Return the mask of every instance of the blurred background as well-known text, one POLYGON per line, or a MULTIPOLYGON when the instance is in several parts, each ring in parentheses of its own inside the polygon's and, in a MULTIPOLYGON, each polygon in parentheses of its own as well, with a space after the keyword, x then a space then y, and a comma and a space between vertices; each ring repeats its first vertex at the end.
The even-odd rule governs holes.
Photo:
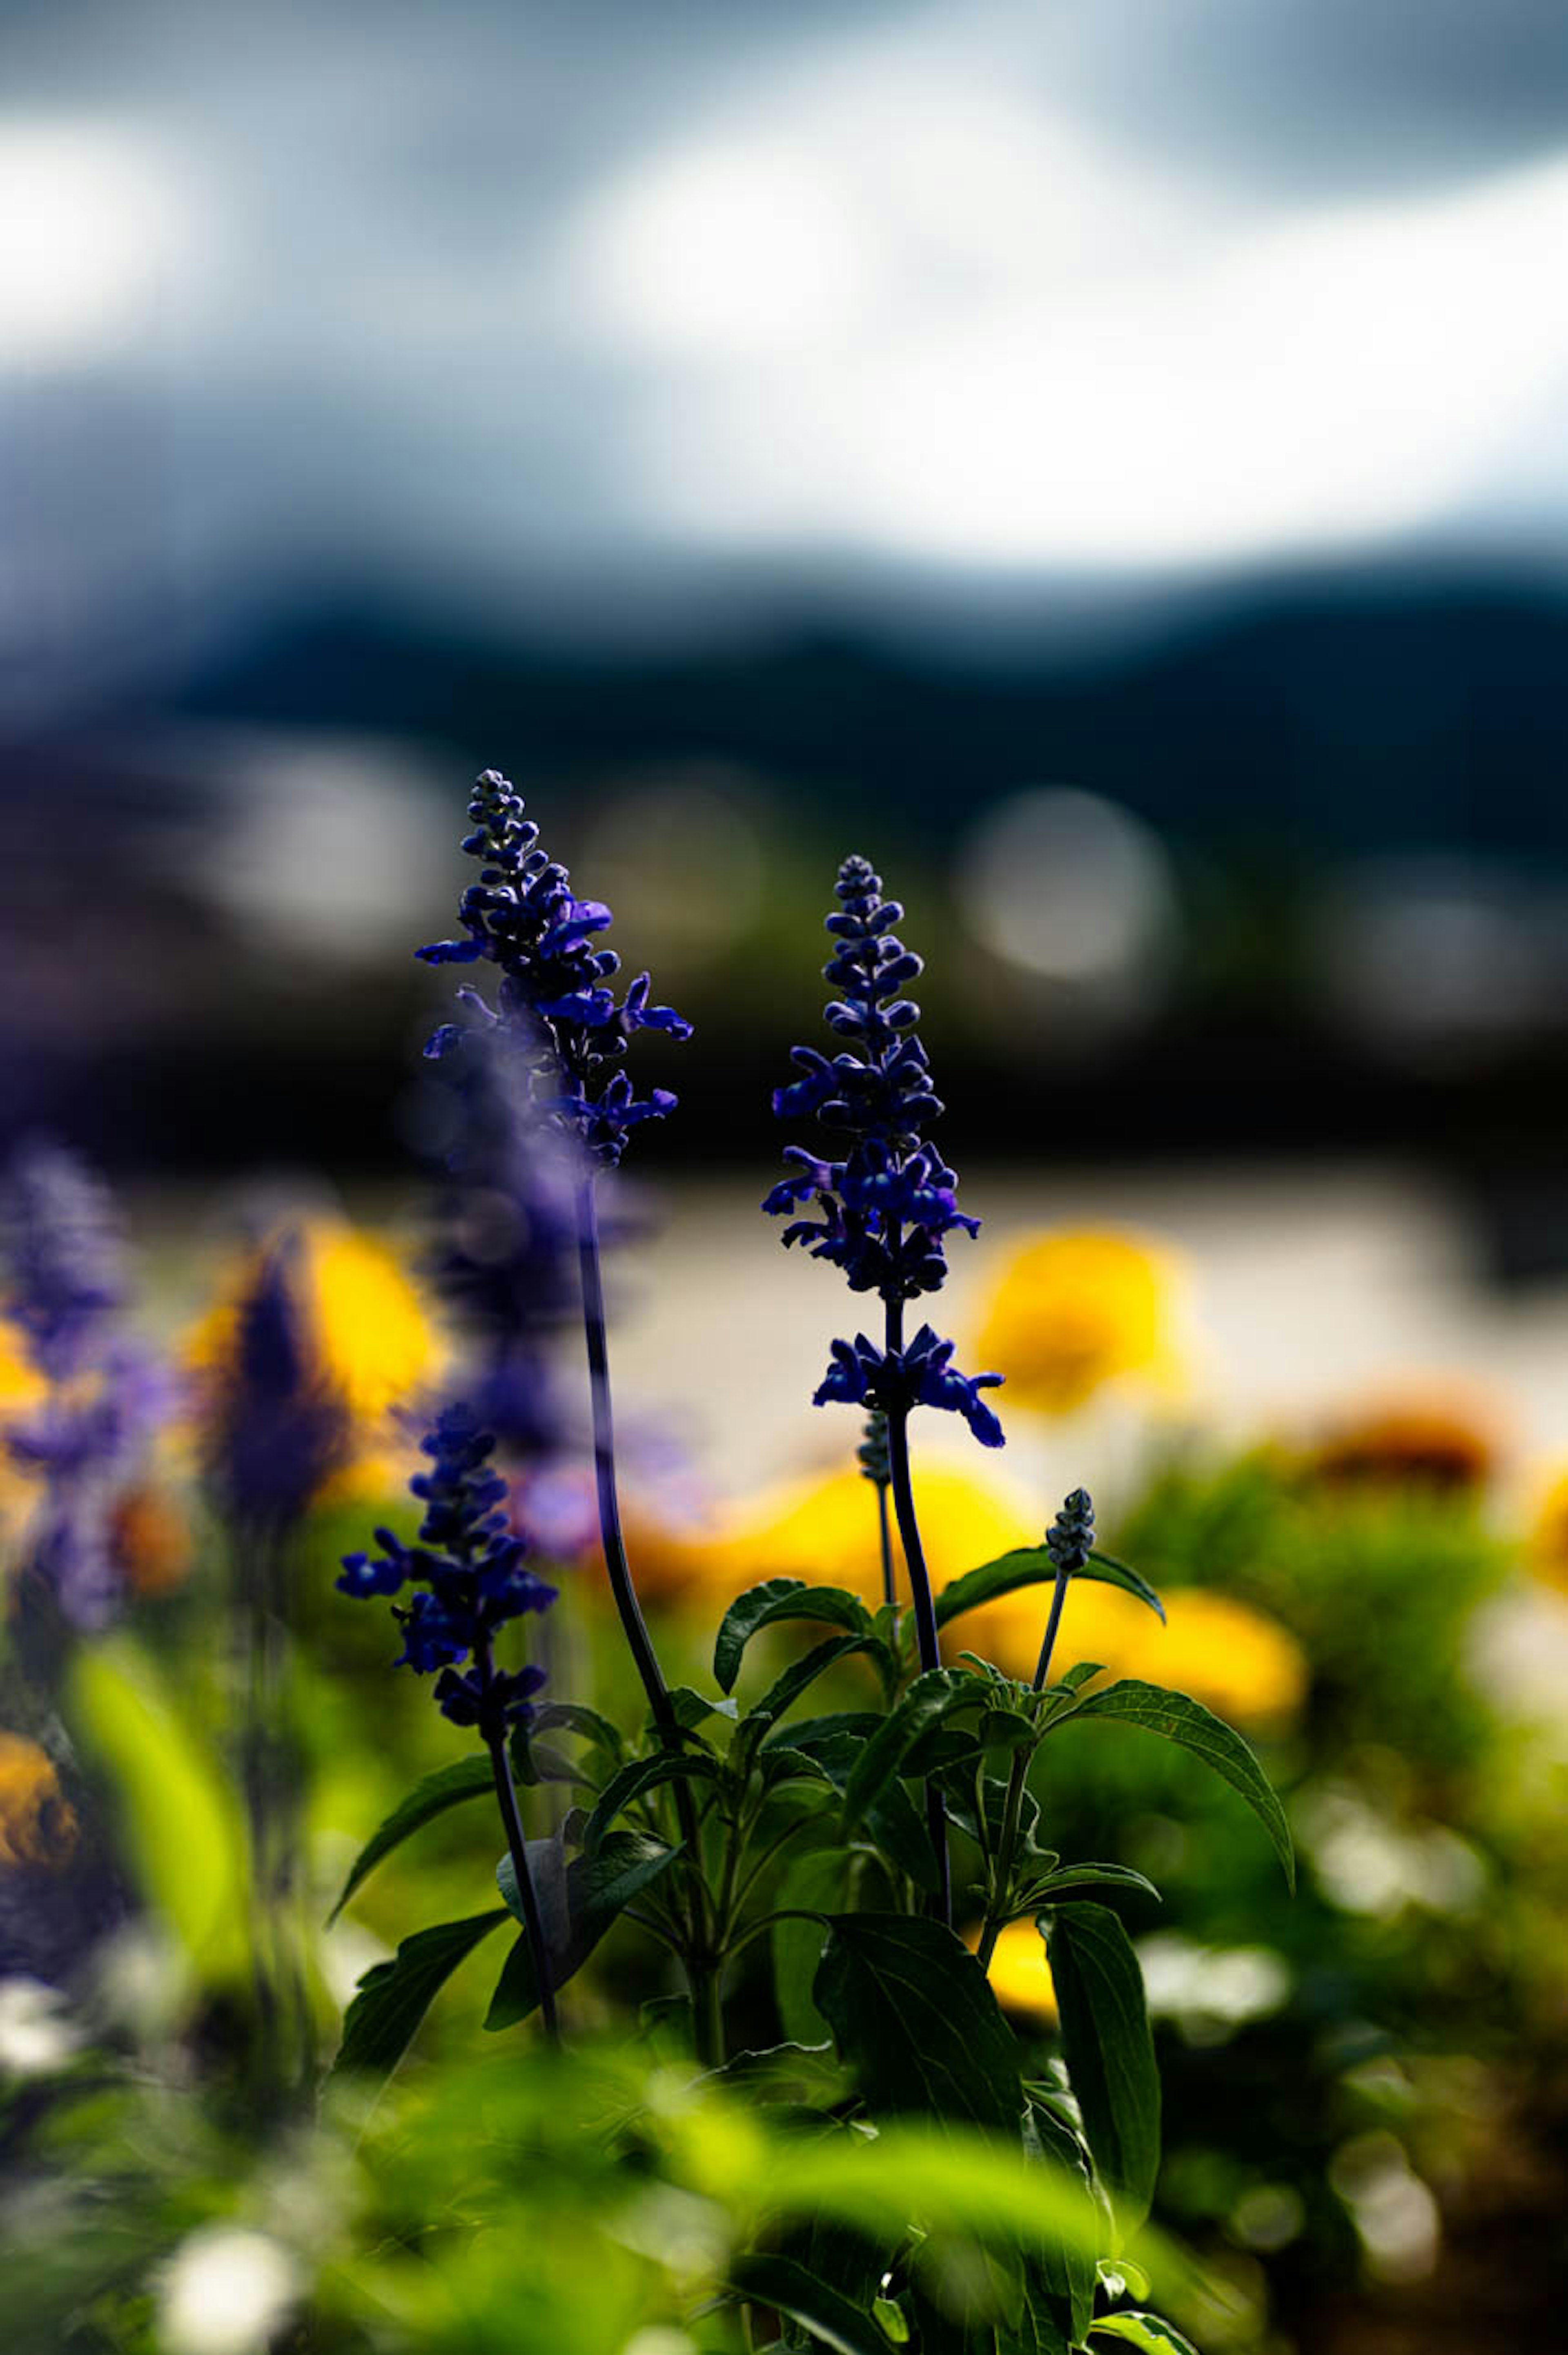
MULTIPOLYGON (((779 1148, 767 1098, 820 1006, 821 920, 844 852, 865 852, 908 906, 952 1155, 987 1232, 956 1263, 949 1328, 1010 1374, 1008 1469, 955 1497, 947 1572, 1087 1476, 1151 1575, 1209 1587, 1267 1623, 1243 1721, 1287 1730, 1320 1910, 1251 1917, 1194 1850, 1161 1986, 1174 2039, 1175 2213, 1276 2286, 1256 2311, 1310 2315, 1309 2279, 1363 2283, 1331 2343, 1364 2347, 1517 2344, 1568 2163, 1562 1952, 1568 1546, 1568 16, 1551 0, 1051 1, 351 5, 80 4, 0 17, 0 1125, 64 1135, 123 1187, 148 1261, 152 1321, 181 1331, 210 1282, 187 1246, 241 1178, 315 1188, 374 1221, 411 1195, 429 1124, 417 1050, 446 988, 410 952, 452 929, 467 781, 499 765, 698 1037, 642 1050, 683 1108, 637 1146, 663 1228, 623 1274, 621 1358, 647 1475, 645 1542, 673 1595, 718 1593, 838 1542, 781 1482, 845 1461, 847 1433, 805 1408, 843 1301, 755 1216, 779 1148), (1244 2147, 1261 2084, 1303 2082, 1325 2090, 1290 2163, 1244 2147), (1208 1955, 1293 1957, 1220 2011, 1208 1955), (1076 1372, 1032 1340, 1081 1323, 1076 1372), (1060 1263, 1019 1256, 1067 1231, 1060 1263)), ((1130 1785, 1086 1796, 1151 1858, 1192 1794, 1173 1785, 1169 1816, 1130 1785)))

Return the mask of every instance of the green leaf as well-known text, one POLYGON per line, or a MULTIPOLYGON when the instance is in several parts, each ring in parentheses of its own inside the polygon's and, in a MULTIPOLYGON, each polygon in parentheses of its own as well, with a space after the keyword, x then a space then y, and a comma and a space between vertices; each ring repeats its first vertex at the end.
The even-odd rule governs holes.
MULTIPOLYGON (((857 1652, 886 1654, 870 1636, 846 1635, 829 1638, 787 1668, 763 1696, 749 1710, 742 1721, 742 1735, 755 1745, 820 1675, 847 1657, 857 1652)), ((880 1673, 884 1673, 888 1664, 886 1657, 877 1663, 880 1673)))
POLYGON ((69 1665, 68 1698, 70 1726, 88 1755, 111 1783, 117 1822, 133 1861, 138 1883, 204 1986, 244 1984, 251 1971, 246 1938, 248 1864, 245 1827, 231 1786, 174 1679, 127 1636, 119 1635, 77 1646, 69 1665))
POLYGON ((1083 1862, 1061 1866, 1031 1886, 1031 1903, 1040 1904, 1071 1902, 1080 1890, 1108 1885, 1136 1890, 1162 1902, 1158 1889, 1142 1873, 1120 1863, 1083 1862))
POLYGON ((1025 2269, 1025 2316, 1041 2350, 1080 2343, 1093 2314, 1097 2272, 1093 2251, 1097 2235, 1097 2215, 1090 2179, 1088 2153, 1075 2134, 1043 2105, 1031 2100, 1025 2113, 1023 2141, 1027 2158, 1036 2165, 1051 2165, 1077 2195, 1076 2230, 1042 2235, 1028 2255, 1025 2269))
POLYGON ((357 1855, 326 1922, 329 1928, 372 1869, 414 1831, 459 1803, 485 1793, 495 1794, 494 1774, 488 1755, 475 1753, 427 1775, 386 1817, 357 1855))
MULTIPOLYGON (((677 1725, 683 1732, 694 1732, 715 1715, 733 1722, 739 1713, 734 1700, 704 1695, 692 1687, 681 1685, 671 1689, 668 1697, 677 1725)), ((657 1724, 650 1721, 647 1738, 653 1739, 658 1732, 657 1724)))
MULTIPOLYGON (((627 1830, 607 1836, 597 1851, 564 1864, 560 1837, 527 1843, 528 1859, 539 1904, 552 1987, 560 1988, 575 1974, 623 1910, 666 1869, 680 1849, 627 1830)), ((484 2024, 491 2031, 511 2027, 538 2007, 539 1992, 531 1952, 526 1934, 513 1943, 484 2024)), ((521 1920, 514 1868, 509 1854, 498 1863, 496 1879, 512 1914, 521 1920)))
POLYGON ((771 2307, 813 2334, 814 2338, 840 2355, 888 2355, 890 2341, 875 2320, 791 2257, 749 2253, 734 2259, 731 2270, 731 2286, 747 2302, 771 2307))
POLYGON ((366 1972, 346 2014, 342 2043, 332 2067, 332 2075, 363 2073, 387 2077, 405 2052, 434 1996, 475 1946, 509 1917, 503 1907, 459 1921, 440 1924, 415 1934, 400 1944, 395 1956, 366 1972))
POLYGON ((833 1625, 854 1634, 872 1635, 871 1616, 859 1597, 842 1588, 815 1586, 795 1578, 774 1578, 760 1583, 737 1598, 727 1609, 719 1627, 713 1659, 714 1679, 727 1694, 733 1689, 750 1637, 765 1626, 785 1621, 814 1621, 833 1625))
POLYGON ((909 1752, 921 1738, 936 1730, 946 1717, 965 1706, 984 1707, 989 1700, 987 1687, 979 1679, 959 1669, 937 1668, 920 1676, 862 1750, 845 1792, 845 1832, 853 1833, 872 1804, 900 1774, 909 1752))
MULTIPOLYGON (((923 1890, 933 1892, 940 1887, 940 1877, 928 1826, 902 1785, 894 1779, 867 1810, 864 1821, 865 1833, 886 1859, 923 1890)), ((801 1747, 820 1762, 834 1787, 842 1795, 865 1746, 865 1733, 813 1734, 808 1727, 801 1729, 801 1747)), ((864 1728, 874 1731, 884 1721, 874 1715, 866 1716, 864 1728)), ((770 1742, 760 1754, 765 1762, 775 1745, 770 1742)), ((832 1721, 813 1721, 823 1725, 832 1721)))
POLYGON ((953 1933, 936 1921, 904 1915, 859 1913, 834 1915, 812 1993, 875 2116, 920 2112, 1011 2136, 1016 2134, 1022 2106, 1018 2049, 979 1964, 953 1933))
POLYGON ((746 2095, 751 2101, 825 2105, 842 2099, 845 2092, 841 2067, 829 2040, 809 2045, 788 2041, 768 2048, 741 2051, 705 2073, 703 2082, 717 2083, 746 2095))
MULTIPOLYGON (((777 1923, 771 1936, 774 1995, 781 2023, 790 2040, 809 2046, 828 2036, 830 2028, 813 2000, 812 1989, 827 1935, 826 1921, 791 1919, 777 1923)), ((781 1882, 776 1901, 778 1907, 809 1915, 832 1913, 844 1902, 849 1860, 842 1849, 810 1851, 793 1859, 781 1882)))
POLYGON ((1084 1902, 1045 1918, 1045 1935, 1069 2079, 1083 2116, 1083 2133, 1099 2173, 1110 2192, 1123 2230, 1133 2230, 1147 2212, 1159 2164, 1160 2089, 1139 1966, 1117 1915, 1100 1906, 1084 1902))
POLYGON ((530 1731, 540 1732, 560 1729, 571 1732, 604 1752, 613 1768, 619 1765, 624 1758, 624 1743, 619 1730, 605 1717, 582 1704, 562 1701, 537 1703, 530 1723, 530 1731))
POLYGON ((676 1780, 719 1780, 722 1771, 717 1761, 702 1752, 661 1751, 630 1762, 613 1777, 588 1817, 582 1838, 582 1847, 590 1855, 597 1849, 618 1814, 654 1789, 676 1780))
POLYGON ((1091 2335, 1117 2339, 1150 2355, 1197 2355, 1190 2342, 1169 2323, 1154 2314, 1125 2311, 1096 2318, 1091 2325, 1091 2335))
POLYGON ((771 1790, 775 1786, 793 1781, 808 1781, 816 1785, 833 1787, 833 1779, 821 1758, 810 1752, 801 1750, 782 1742, 774 1742, 763 1746, 759 1753, 758 1767, 764 1788, 771 1790))
POLYGON ((1291 1835, 1284 1810, 1249 1745, 1232 1728, 1200 1703, 1186 1695, 1138 1680, 1122 1680, 1082 1700, 1058 1721, 1067 1723, 1094 1718, 1128 1723, 1161 1735, 1199 1757, 1242 1796, 1264 1825, 1283 1867, 1288 1885, 1295 1890, 1295 1867, 1291 1835))
MULTIPOLYGON (((1030 1585, 1054 1583, 1058 1571, 1044 1546, 1015 1549, 950 1582, 935 1599, 935 1616, 939 1629, 956 1617, 1002 1595, 1030 1585)), ((1136 1596, 1164 1620, 1164 1609, 1156 1590, 1129 1567, 1096 1551, 1091 1554, 1087 1565, 1072 1575, 1114 1585, 1136 1596)))

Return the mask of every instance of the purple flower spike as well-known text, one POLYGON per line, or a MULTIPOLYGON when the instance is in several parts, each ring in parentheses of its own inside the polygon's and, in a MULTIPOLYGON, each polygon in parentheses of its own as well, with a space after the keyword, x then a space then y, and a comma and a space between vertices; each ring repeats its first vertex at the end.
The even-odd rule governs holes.
POLYGON ((994 1372, 968 1378, 952 1368, 953 1343, 941 1340, 928 1325, 904 1347, 892 1346, 894 1326, 906 1302, 941 1287, 946 1276, 945 1239, 955 1231, 976 1234, 979 1221, 957 1209, 955 1178, 926 1135, 943 1107, 931 1087, 927 1055, 915 1031, 920 1008, 903 991, 921 971, 921 960, 895 934, 903 909, 881 897, 881 880, 864 859, 851 857, 840 868, 837 888, 840 908, 826 920, 836 944, 824 975, 839 994, 825 1009, 828 1027, 842 1044, 831 1058, 806 1045, 792 1050, 798 1076, 773 1094, 774 1110, 782 1118, 815 1117, 850 1140, 842 1158, 828 1160, 796 1146, 785 1149, 794 1169, 770 1192, 763 1206, 773 1216, 809 1210, 788 1224, 782 1240, 842 1269, 852 1291, 878 1294, 890 1308, 890 1348, 880 1353, 864 1337, 834 1344, 834 1363, 816 1402, 837 1401, 897 1412, 919 1404, 961 1412, 982 1445, 1002 1445, 1001 1424, 977 1393, 1001 1380, 994 1372))
MULTIPOLYGON (((618 1004, 611 983, 621 963, 614 950, 592 944, 613 922, 605 903, 575 898, 567 870, 539 847, 539 827, 524 815, 524 799, 500 773, 487 769, 476 781, 468 809, 473 826, 462 847, 483 862, 479 879, 465 890, 458 911, 467 939, 435 943, 415 953, 431 964, 491 962, 500 968, 501 981, 494 1008, 471 986, 459 994, 485 1023, 498 1024, 522 1050, 538 1103, 561 1126, 576 1135, 594 1161, 612 1167, 619 1161, 632 1126, 671 1112, 677 1099, 665 1089, 636 1101, 625 1073, 616 1069, 638 1031, 654 1030, 683 1041, 692 1027, 670 1007, 650 1005, 650 977, 639 975, 618 1004)), ((449 1023, 437 1029, 425 1051, 434 1058, 448 1053, 464 1034, 449 1023)))
POLYGON ((506 1483, 490 1465, 496 1441, 464 1404, 445 1409, 421 1444, 432 1467, 411 1480, 411 1490, 426 1506, 417 1544, 407 1547, 386 1529, 375 1531, 381 1556, 346 1555, 337 1589, 357 1600, 393 1594, 411 1583, 415 1589, 406 1608, 393 1607, 405 1640, 397 1662, 424 1675, 441 1670, 434 1692, 439 1708, 454 1724, 478 1727, 487 1742, 500 1740, 510 1726, 527 1722, 543 1676, 536 1668, 500 1671, 491 1662, 491 1642, 500 1626, 526 1614, 546 1610, 558 1593, 524 1566, 525 1542, 508 1526, 506 1483))

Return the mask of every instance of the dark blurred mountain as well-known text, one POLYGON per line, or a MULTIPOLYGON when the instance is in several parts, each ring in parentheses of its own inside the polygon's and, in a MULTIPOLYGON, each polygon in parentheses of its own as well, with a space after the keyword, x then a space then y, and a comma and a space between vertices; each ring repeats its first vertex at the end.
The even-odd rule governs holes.
POLYGON ((869 818, 892 809, 927 850, 941 850, 957 813, 1008 789, 1049 778, 1109 794, 1177 840, 1265 843, 1302 858, 1428 847, 1554 854, 1568 851, 1568 597, 1548 583, 1426 572, 1281 583, 1235 602, 1203 601, 1093 633, 1048 610, 1033 624, 1013 611, 987 642, 971 627, 912 634, 775 619, 744 639, 641 657, 456 636, 384 600, 356 598, 265 628, 208 666, 176 707, 199 718, 364 729, 450 745, 459 760, 556 771, 701 757, 738 762, 786 783, 810 802, 869 818))

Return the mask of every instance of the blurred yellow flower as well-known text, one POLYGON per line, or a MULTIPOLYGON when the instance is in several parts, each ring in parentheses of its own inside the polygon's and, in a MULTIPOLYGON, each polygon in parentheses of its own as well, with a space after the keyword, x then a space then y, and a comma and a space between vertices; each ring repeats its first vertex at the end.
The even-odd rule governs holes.
MULTIPOLYGON (((1228 1719, 1245 1724, 1274 1724, 1291 1718, 1301 1707, 1308 1683, 1306 1657, 1287 1630, 1242 1601, 1207 1590, 1179 1589, 1165 1596, 1168 1623, 1164 1628, 1146 1606, 1118 1589, 1079 1580, 1071 1588, 1055 1656, 1060 1668, 1082 1659, 1099 1661, 1115 1676, 1145 1679, 1181 1691, 1228 1719)), ((1049 1588, 1019 1590, 960 1619, 944 1636, 944 1653, 969 1648, 1016 1676, 1033 1675, 1047 1613, 1049 1588)))
MULTIPOLYGON (((0 1429, 33 1412, 48 1397, 48 1383, 31 1364, 20 1335, 11 1326, 0 1322, 0 1429)), ((37 1493, 37 1482, 13 1460, 8 1451, 0 1445, 0 1534, 8 1541, 14 1539, 37 1493)))
POLYGON ((44 1751, 34 1742, 12 1732, 0 1730, 0 1870, 26 1867, 57 1868, 68 1861, 75 1848, 79 1828, 76 1815, 62 1795, 56 1768, 44 1751))
MULTIPOLYGON (((716 1528, 703 1532, 680 1531, 633 1515, 634 1563, 640 1587, 652 1596, 727 1599, 766 1578, 792 1574, 816 1583, 847 1586, 873 1603, 881 1599, 882 1586, 875 1490, 852 1464, 825 1477, 783 1485, 734 1510, 716 1528)), ((933 1582, 938 1588, 968 1570, 1038 1536, 1041 1518, 1037 1499, 1004 1474, 980 1475, 934 1463, 917 1467, 915 1484, 922 1534, 933 1582)), ((903 1592, 902 1570, 895 1535, 895 1562, 903 1592)))
MULTIPOLYGON (((379 1423, 393 1406, 416 1397, 436 1380, 446 1360, 446 1347, 426 1301, 402 1260, 384 1241, 345 1221, 317 1218, 303 1220, 298 1229, 297 1269, 302 1309, 325 1384, 358 1426, 379 1423)), ((222 1282, 218 1298, 189 1336, 188 1359, 198 1373, 221 1369, 232 1349, 239 1307, 256 1280, 263 1245, 246 1253, 222 1282)))
MULTIPOLYGON (((1008 2011, 1026 2014, 1040 2024, 1053 2024, 1058 2016, 1058 2006, 1043 1940, 1030 1917, 1010 1923, 1000 1932, 991 1957, 988 1977, 998 2003, 1008 2011)), ((978 1945, 980 1931, 977 1925, 965 1941, 973 1951, 978 1945)))
POLYGON ((1530 1566, 1543 1582, 1568 1593, 1568 1466, 1552 1476, 1540 1498, 1527 1540, 1526 1558, 1530 1566))
POLYGON ((1005 1401, 1056 1416, 1074 1412, 1107 1384, 1131 1376, 1166 1386, 1177 1380, 1181 1363, 1177 1336, 1182 1280, 1179 1263, 1166 1248, 1130 1233, 1089 1229, 1046 1231, 1025 1242, 1007 1262, 990 1295, 976 1349, 977 1362, 1006 1376, 1005 1401))

